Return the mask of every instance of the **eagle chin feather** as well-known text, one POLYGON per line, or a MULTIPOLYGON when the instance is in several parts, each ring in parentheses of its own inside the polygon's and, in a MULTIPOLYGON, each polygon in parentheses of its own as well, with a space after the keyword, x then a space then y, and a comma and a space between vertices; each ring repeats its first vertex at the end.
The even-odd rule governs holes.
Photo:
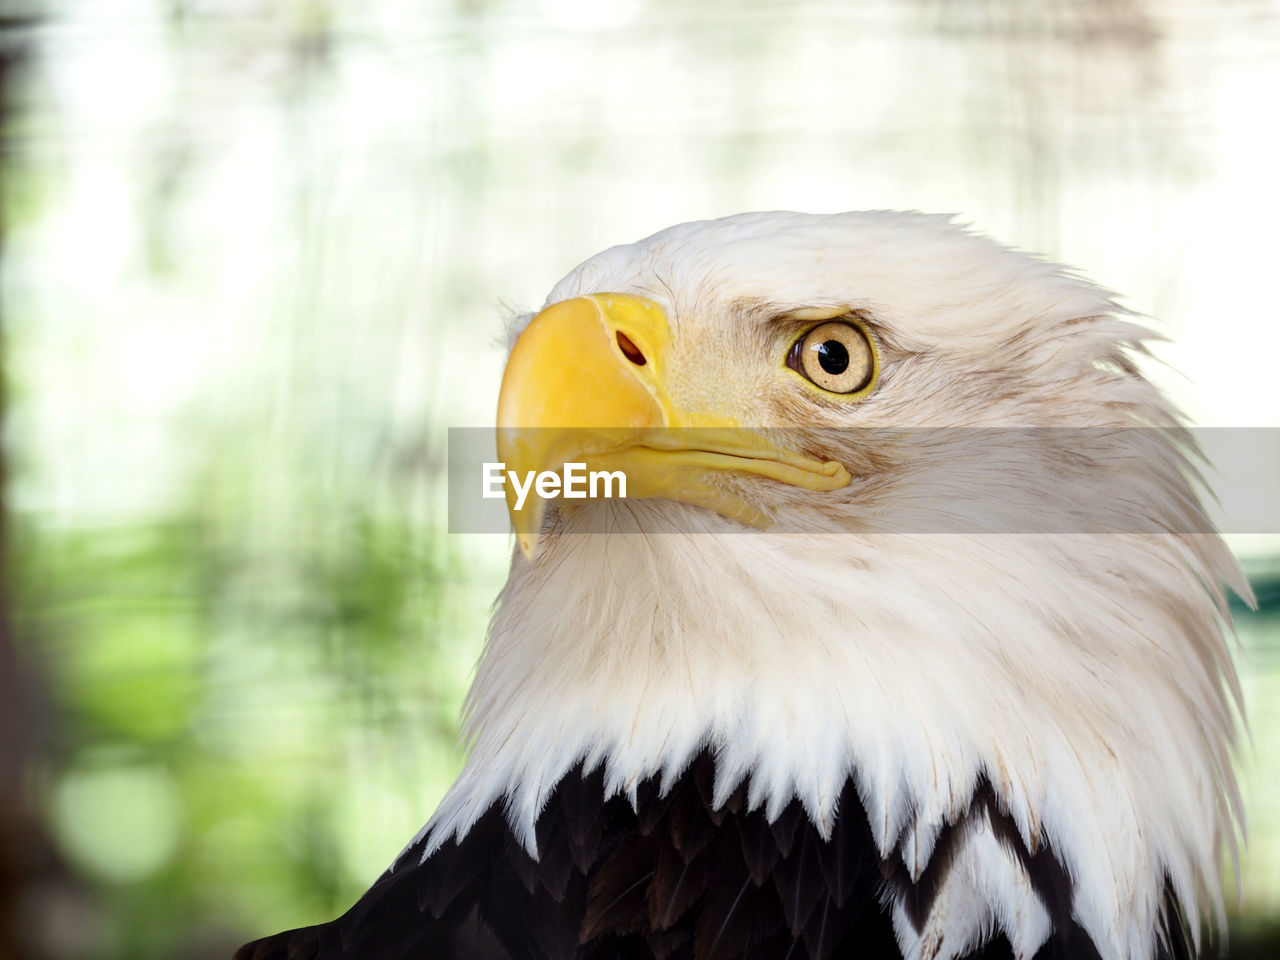
POLYGON ((1151 336, 1104 290, 1060 267, 998 245, 937 216, 876 212, 823 216, 766 212, 678 226, 587 260, 556 285, 545 307, 590 295, 628 294, 658 305, 670 323, 663 372, 683 409, 727 409, 737 423, 809 431, 823 458, 848 465, 855 481, 831 494, 732 476, 725 483, 762 502, 777 531, 753 535, 718 513, 671 499, 618 500, 549 515, 536 561, 515 553, 465 711, 470 753, 461 775, 421 833, 344 919, 248 945, 239 957, 713 958, 834 957, 1173 960, 1198 954, 1202 919, 1222 921, 1221 855, 1233 848, 1241 807, 1231 763, 1241 698, 1230 654, 1224 585, 1251 602, 1248 584, 1200 505, 1194 444, 1177 412, 1131 361, 1151 336), (845 311, 867 325, 879 349, 880 380, 865 399, 844 403, 800 391, 769 353, 773 318, 845 311), (1026 461, 971 443, 868 448, 890 430, 1023 429, 1119 431, 1144 428, 1139 457, 1104 443, 1082 450, 1037 443, 1026 461), (975 489, 1003 489, 993 527, 935 532, 975 489), (1105 532, 1041 530, 1036 515, 1098 517, 1105 532))

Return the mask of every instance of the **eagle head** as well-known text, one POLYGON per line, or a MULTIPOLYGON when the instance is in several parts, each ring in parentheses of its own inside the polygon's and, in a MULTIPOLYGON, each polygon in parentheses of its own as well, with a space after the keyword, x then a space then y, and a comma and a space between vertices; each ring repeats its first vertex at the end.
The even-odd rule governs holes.
POLYGON ((556 284, 540 312, 517 318, 499 400, 499 458, 516 472, 554 470, 569 462, 627 477, 626 498, 508 497, 518 542, 465 710, 470 753, 459 779, 389 877, 426 869, 422 909, 483 926, 497 956, 627 956, 717 957, 1054 957, 1153 960, 1198 950, 1201 916, 1222 916, 1220 857, 1233 845, 1240 803, 1231 765, 1240 694, 1224 633, 1230 623, 1221 584, 1248 598, 1248 585, 1200 506, 1194 442, 1178 413, 1133 363, 1149 336, 1107 292, 1064 268, 996 244, 936 215, 871 211, 827 216, 767 212, 680 225, 591 257, 556 284))

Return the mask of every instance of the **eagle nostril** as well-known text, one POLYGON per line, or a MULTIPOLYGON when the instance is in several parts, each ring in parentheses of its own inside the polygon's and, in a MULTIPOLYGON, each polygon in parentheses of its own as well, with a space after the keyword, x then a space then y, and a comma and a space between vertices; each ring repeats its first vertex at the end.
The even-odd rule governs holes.
POLYGON ((619 330, 616 334, 616 339, 619 347, 625 356, 634 364, 638 366, 644 366, 647 362, 645 356, 629 337, 619 330))

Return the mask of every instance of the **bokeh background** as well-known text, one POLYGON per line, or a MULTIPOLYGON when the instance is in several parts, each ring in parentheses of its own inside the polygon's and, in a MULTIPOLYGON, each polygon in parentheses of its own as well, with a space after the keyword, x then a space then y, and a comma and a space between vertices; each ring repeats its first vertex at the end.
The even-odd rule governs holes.
MULTIPOLYGON (((680 221, 755 209, 835 210, 892 207, 955 212, 989 234, 1083 268, 1171 336, 1150 369, 1200 425, 1279 427, 1280 3, 1260 0, 736 0, 4 0, 0 5, 4 568, 0 631, 0 958, 215 958, 251 936, 329 918, 344 910, 424 822, 460 764, 454 723, 510 549, 505 538, 444 532, 445 429, 492 423, 504 313, 536 307, 557 278, 595 251, 680 221)), ((1241 897, 1233 908, 1232 957, 1280 957, 1280 544, 1264 535, 1232 538, 1263 602, 1258 614, 1236 607, 1253 738, 1241 753, 1250 818, 1241 897)))

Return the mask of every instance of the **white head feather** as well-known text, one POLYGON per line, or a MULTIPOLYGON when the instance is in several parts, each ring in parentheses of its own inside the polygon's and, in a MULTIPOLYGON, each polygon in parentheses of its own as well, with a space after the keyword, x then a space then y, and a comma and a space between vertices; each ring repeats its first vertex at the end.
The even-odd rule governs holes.
MULTIPOLYGON (((1214 533, 894 533, 930 527, 968 483, 1023 484, 1049 512, 1098 511, 1118 529, 1209 530, 1191 482, 1179 415, 1125 355, 1149 337, 1105 291, 1059 267, 997 245, 935 216, 879 212, 824 216, 769 212, 681 225, 589 259, 556 285, 546 305, 591 292, 642 293, 667 310, 687 401, 729 404, 741 421, 772 427, 803 422, 827 429, 906 427, 1166 427, 1139 478, 1159 494, 1138 500, 1151 516, 1125 516, 1134 506, 1098 501, 1099 487, 1080 480, 1117 471, 1104 450, 1090 452, 1075 472, 995 463, 970 443, 945 454, 966 459, 959 470, 931 471, 925 459, 881 464, 887 475, 824 498, 818 522, 805 524, 804 502, 778 502, 779 515, 799 533, 745 534, 717 515, 669 501, 610 502, 611 533, 578 533, 567 519, 533 565, 516 552, 467 706, 471 753, 464 771, 427 827, 429 850, 467 829, 493 801, 506 802, 510 823, 532 852, 535 820, 555 782, 579 761, 605 767, 608 790, 626 793, 655 772, 674 779, 700 749, 714 748, 721 799, 750 774, 750 803, 775 816, 794 795, 821 829, 829 829, 843 781, 854 776, 882 855, 900 857, 914 877, 927 863, 941 826, 964 813, 981 778, 987 779, 1031 850, 1048 842, 1075 881, 1074 915, 1107 960, 1146 960, 1154 954, 1167 881, 1189 918, 1222 911, 1220 856, 1232 843, 1240 805, 1231 764, 1239 692, 1224 634, 1229 625, 1219 582, 1248 597, 1248 585, 1214 533), (846 304, 874 322, 884 362, 879 385, 865 403, 800 409, 769 387, 777 365, 750 357, 752 316, 846 304)), ((927 925, 917 932, 896 903, 895 924, 906 957, 945 960, 1002 931, 1019 957, 1030 957, 1049 934, 1050 921, 1022 866, 987 829, 968 833, 927 925)))

